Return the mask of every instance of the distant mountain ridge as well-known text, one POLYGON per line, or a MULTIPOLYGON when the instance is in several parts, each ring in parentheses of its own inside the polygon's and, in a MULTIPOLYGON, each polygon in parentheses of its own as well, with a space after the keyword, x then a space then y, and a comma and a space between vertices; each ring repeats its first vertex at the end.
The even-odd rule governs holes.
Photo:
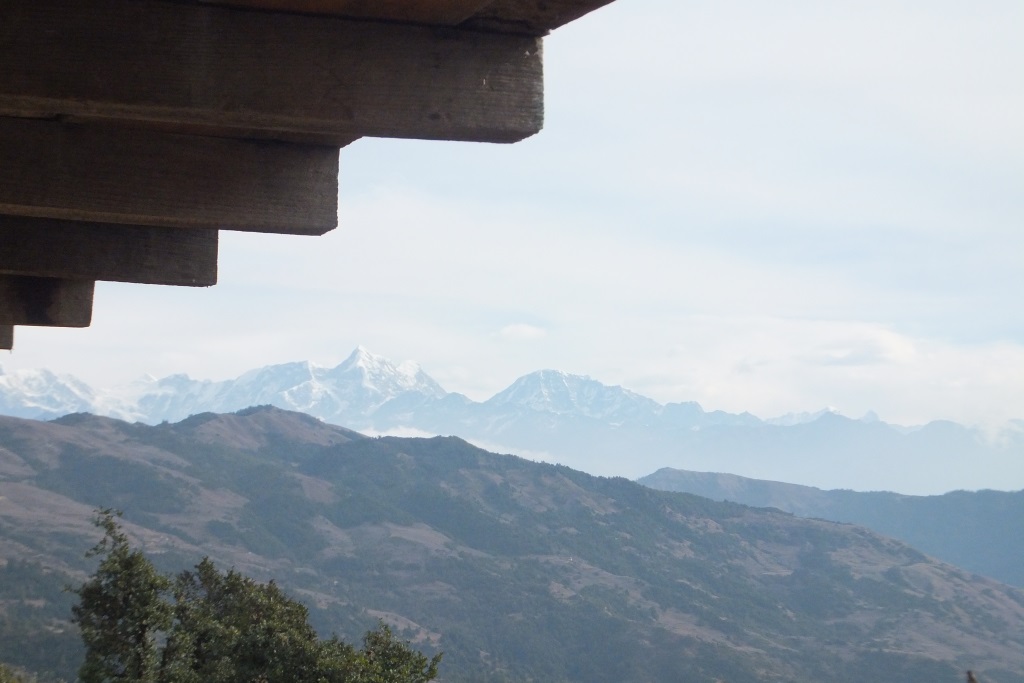
POLYGON ((995 442, 977 430, 941 421, 914 430, 886 424, 871 413, 859 421, 843 417, 832 409, 763 420, 751 414, 705 411, 697 402, 660 403, 618 386, 609 386, 591 378, 545 369, 525 376, 486 401, 477 402, 442 387, 414 363, 393 363, 360 347, 334 369, 302 361, 254 369, 234 379, 215 382, 174 375, 160 379, 150 377, 116 389, 96 389, 75 378, 40 370, 0 374, 0 414, 44 420, 75 412, 86 412, 150 424, 178 420, 202 412, 230 412, 260 404, 304 412, 328 422, 369 433, 453 434, 493 449, 564 464, 595 474, 639 477, 666 466, 689 470, 728 471, 754 478, 786 480, 825 488, 888 489, 912 493, 939 493, 960 488, 1024 487, 1024 421, 995 442))
POLYGON ((125 532, 165 571, 181 570, 207 554, 217 563, 278 584, 309 605, 317 627, 352 641, 381 618, 421 649, 446 652, 441 675, 452 683, 526 681, 561 683, 647 683, 651 681, 832 683, 962 681, 964 669, 974 669, 984 683, 1012 683, 1024 677, 1024 592, 929 558, 910 546, 857 527, 647 488, 622 478, 598 478, 571 469, 487 452, 456 438, 368 438, 301 414, 264 406, 229 414, 201 413, 180 422, 149 426, 78 413, 47 422, 0 416, 0 660, 69 677, 77 658, 62 582, 77 581, 95 564, 82 555, 99 537, 88 521, 97 505, 124 509, 125 532))
POLYGON ((1024 589, 1024 490, 1012 492, 986 490, 974 492, 956 491, 939 496, 910 496, 887 492, 858 492, 847 490, 827 490, 772 481, 755 480, 728 474, 686 471, 664 468, 637 480, 641 484, 660 490, 689 493, 712 499, 781 510, 803 517, 857 524, 905 542, 922 551, 958 566, 1024 589))
POLYGON ((347 421, 361 422, 383 404, 411 393, 434 399, 442 398, 448 393, 414 363, 396 364, 359 347, 344 362, 333 368, 320 366, 307 361, 281 364, 251 370, 234 379, 222 381, 196 380, 182 373, 158 379, 149 376, 124 386, 105 389, 94 389, 75 377, 41 370, 4 373, 0 367, 0 413, 33 419, 50 419, 71 413, 84 412, 151 424, 167 421, 177 421, 201 412, 229 412, 256 405, 272 405, 313 415, 337 423, 347 421))

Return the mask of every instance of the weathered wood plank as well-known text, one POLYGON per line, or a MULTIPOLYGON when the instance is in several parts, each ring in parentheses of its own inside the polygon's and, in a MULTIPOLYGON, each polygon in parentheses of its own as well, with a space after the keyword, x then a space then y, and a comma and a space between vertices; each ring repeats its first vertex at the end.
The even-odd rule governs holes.
POLYGON ((0 214, 104 223, 318 235, 336 227, 338 152, 335 148, 170 134, 145 130, 75 125, 52 121, 0 117, 0 214))
POLYGON ((493 0, 430 0, 426 2, 419 0, 199 0, 204 3, 282 11, 331 15, 358 18, 453 26, 467 19, 493 0))
POLYGON ((0 325, 0 350, 9 350, 13 349, 14 333, 14 326, 10 325, 0 325))
POLYGON ((462 24, 463 27, 489 31, 498 31, 519 32, 527 35, 540 36, 581 17, 612 2, 612 0, 494 0, 462 24))
POLYGON ((543 74, 539 38, 472 31, 142 0, 0 0, 0 114, 15 116, 60 115, 70 119, 127 121, 175 127, 186 132, 307 141, 342 146, 361 136, 512 142, 536 133, 543 123, 543 74))
POLYGON ((7 216, 0 216, 0 273, 46 277, 186 286, 210 286, 217 283, 218 232, 213 230, 187 230, 157 227, 118 225, 7 216))
POLYGON ((0 326, 15 325, 67 327, 88 327, 91 321, 94 283, 90 281, 10 275, 0 275, 0 326))

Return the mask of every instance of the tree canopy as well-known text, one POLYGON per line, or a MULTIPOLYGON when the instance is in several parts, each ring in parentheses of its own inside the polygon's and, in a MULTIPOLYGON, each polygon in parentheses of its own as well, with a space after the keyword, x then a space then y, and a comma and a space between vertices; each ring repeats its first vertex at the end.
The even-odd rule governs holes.
POLYGON ((334 637, 322 641, 309 623, 307 608, 284 594, 274 582, 263 584, 232 570, 222 572, 206 557, 194 568, 171 578, 160 573, 142 552, 131 547, 112 510, 100 510, 95 521, 105 536, 89 553, 101 558, 95 573, 75 591, 80 600, 73 608, 73 620, 79 625, 87 653, 78 674, 82 683, 425 683, 435 678, 441 654, 429 658, 398 639, 385 624, 366 634, 360 650, 334 637))

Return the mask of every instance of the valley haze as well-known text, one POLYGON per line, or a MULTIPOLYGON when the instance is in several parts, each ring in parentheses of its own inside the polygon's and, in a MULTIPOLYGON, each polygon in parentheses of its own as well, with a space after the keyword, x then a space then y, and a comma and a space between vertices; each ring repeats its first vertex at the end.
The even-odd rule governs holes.
POLYGON ((159 379, 148 377, 114 388, 96 388, 74 377, 41 370, 0 372, 0 414, 41 420, 82 412, 151 424, 179 421, 193 414, 231 412, 261 404, 307 413, 324 421, 371 435, 455 435, 492 450, 565 465, 596 475, 638 478, 665 467, 695 471, 720 472, 829 489, 886 490, 918 495, 939 494, 958 489, 1024 489, 1024 421, 1014 421, 997 435, 943 420, 912 428, 887 424, 871 413, 859 419, 846 418, 832 409, 765 419, 746 413, 706 411, 696 402, 662 404, 619 386, 609 386, 588 377, 548 369, 529 373, 482 403, 446 390, 413 362, 395 363, 360 347, 335 368, 300 362, 255 368, 230 381, 197 380, 180 373, 159 379))

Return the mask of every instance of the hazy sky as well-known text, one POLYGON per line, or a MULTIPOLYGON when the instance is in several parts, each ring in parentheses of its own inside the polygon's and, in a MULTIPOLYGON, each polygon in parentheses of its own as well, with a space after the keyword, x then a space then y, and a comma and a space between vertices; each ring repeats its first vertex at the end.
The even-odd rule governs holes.
POLYGON ((361 139, 342 152, 340 228, 322 239, 223 233, 219 286, 203 290, 100 283, 90 330, 17 329, 15 353, 0 356, 4 368, 47 367, 104 386, 148 373, 223 379, 257 366, 299 359, 335 365, 359 344, 395 360, 414 359, 447 389, 483 400, 529 371, 552 367, 620 385, 662 401, 698 400, 706 409, 747 410, 763 417, 833 406, 852 418, 874 409, 886 421, 913 424, 944 417, 967 423, 1024 417, 1024 4, 1019 0, 909 1, 620 0, 552 34, 545 43, 547 125, 542 133, 514 146, 361 139))

